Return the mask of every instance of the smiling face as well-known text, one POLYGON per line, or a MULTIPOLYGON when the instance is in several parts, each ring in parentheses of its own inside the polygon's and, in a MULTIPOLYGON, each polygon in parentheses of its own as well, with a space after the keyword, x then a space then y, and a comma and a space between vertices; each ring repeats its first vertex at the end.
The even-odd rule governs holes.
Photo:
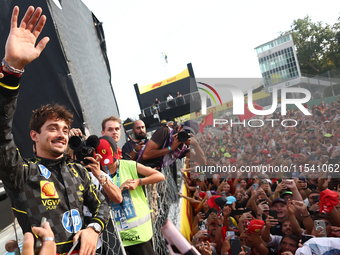
POLYGON ((241 180, 240 183, 240 187, 244 189, 246 189, 247 185, 247 184, 246 180, 241 180))
POLYGON ((54 119, 48 119, 41 127, 40 134, 36 131, 32 130, 30 134, 32 139, 35 143, 37 156, 50 159, 56 159, 62 157, 65 150, 67 148, 69 127, 64 120, 54 119))
POLYGON ((289 235, 293 234, 293 233, 289 219, 288 221, 284 221, 282 225, 282 233, 285 235, 289 235))
POLYGON ((230 185, 228 184, 224 184, 222 187, 222 191, 226 191, 224 192, 229 193, 230 189, 230 185))
POLYGON ((272 209, 277 211, 278 220, 280 221, 286 217, 287 213, 287 205, 283 204, 285 203, 278 202, 273 205, 272 204, 272 209))

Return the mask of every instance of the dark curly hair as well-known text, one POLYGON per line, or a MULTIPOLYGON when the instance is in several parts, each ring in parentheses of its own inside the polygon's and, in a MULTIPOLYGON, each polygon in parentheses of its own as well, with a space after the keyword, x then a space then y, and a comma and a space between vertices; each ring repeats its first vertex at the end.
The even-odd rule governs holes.
POLYGON ((41 132, 41 128, 47 120, 52 119, 64 120, 68 126, 69 127, 70 127, 72 122, 73 114, 68 111, 65 106, 64 106, 52 103, 54 104, 48 104, 43 106, 39 109, 34 110, 29 124, 30 130, 33 130, 39 133, 41 132))

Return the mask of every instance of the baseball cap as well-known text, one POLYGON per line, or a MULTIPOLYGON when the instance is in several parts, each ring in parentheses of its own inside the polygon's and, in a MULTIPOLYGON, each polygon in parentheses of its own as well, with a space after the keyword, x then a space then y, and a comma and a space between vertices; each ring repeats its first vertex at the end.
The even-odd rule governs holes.
POLYGON ((251 220, 248 227, 247 232, 248 233, 253 233, 260 232, 263 227, 264 227, 265 223, 263 220, 251 220))
POLYGON ((292 195, 294 194, 290 191, 286 191, 282 193, 281 192, 280 197, 281 197, 288 194, 292 195))
POLYGON ((206 192, 201 191, 199 194, 199 195, 203 200, 206 195, 206 192))
POLYGON ((100 143, 96 150, 98 151, 96 152, 102 156, 101 165, 104 166, 115 162, 118 158, 117 149, 117 145, 113 138, 109 136, 104 136, 99 138, 100 143))
POLYGON ((225 157, 230 158, 232 156, 227 152, 222 155, 225 157))
POLYGON ((333 134, 327 133, 323 135, 325 136, 323 137, 331 137, 332 135, 333 134))
POLYGON ((229 196, 225 199, 227 199, 226 204, 233 204, 231 203, 236 202, 236 198, 233 196, 229 196))
POLYGON ((190 132, 194 135, 196 135, 198 133, 199 129, 200 129, 199 124, 197 121, 193 120, 188 120, 183 123, 182 124, 184 130, 190 130, 190 132))
POLYGON ((263 150, 262 153, 264 154, 268 154, 270 152, 267 150, 263 150))
POLYGON ((274 203, 279 203, 280 202, 285 204, 286 206, 287 204, 287 202, 282 198, 277 198, 272 201, 272 205, 276 204, 274 203))
POLYGON ((235 160, 231 158, 229 160, 230 163, 236 163, 236 160, 235 160))

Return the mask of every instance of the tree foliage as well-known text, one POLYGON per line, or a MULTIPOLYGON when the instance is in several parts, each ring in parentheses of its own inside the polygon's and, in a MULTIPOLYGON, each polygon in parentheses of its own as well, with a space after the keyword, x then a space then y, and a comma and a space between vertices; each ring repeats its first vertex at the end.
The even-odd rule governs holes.
POLYGON ((330 25, 322 22, 313 22, 307 14, 306 18, 294 20, 291 25, 291 29, 285 32, 281 33, 281 35, 288 33, 292 33, 293 39, 296 46, 298 59, 300 68, 302 74, 317 75, 322 74, 330 70, 340 67, 340 17, 334 25, 330 25))

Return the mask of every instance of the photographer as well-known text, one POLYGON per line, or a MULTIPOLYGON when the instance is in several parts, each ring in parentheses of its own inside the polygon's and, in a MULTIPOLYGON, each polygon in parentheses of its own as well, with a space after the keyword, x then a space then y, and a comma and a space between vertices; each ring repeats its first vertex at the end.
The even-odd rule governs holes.
POLYGON ((195 138, 192 136, 196 135, 199 129, 199 125, 196 121, 188 120, 178 127, 178 133, 175 133, 174 130, 166 126, 159 128, 153 135, 146 145, 142 150, 141 154, 138 159, 139 163, 153 167, 159 167, 168 166, 174 162, 179 158, 187 157, 201 165, 205 165, 205 157, 203 152, 195 138))
POLYGON ((34 145, 35 157, 31 159, 25 159, 21 158, 19 151, 14 142, 12 131, 13 118, 16 108, 16 102, 19 91, 19 83, 24 67, 38 57, 50 39, 45 36, 36 46, 36 41, 44 26, 46 19, 39 6, 36 10, 30 5, 18 28, 17 20, 19 13, 19 9, 16 5, 13 10, 10 33, 7 39, 5 50, 5 55, 0 68, 0 94, 0 107, 1 111, 0 118, 0 143, 1 149, 0 178, 4 183, 7 193, 11 200, 13 211, 24 233, 32 231, 32 227, 40 225, 42 217, 46 217, 56 238, 57 253, 67 253, 76 241, 80 238, 81 245, 76 247, 75 251, 82 255, 95 253, 98 238, 108 219, 109 207, 103 195, 96 189, 92 189, 93 183, 84 166, 71 162, 64 155, 69 140, 68 136, 72 120, 72 114, 63 106, 56 104, 43 106, 33 112, 30 122, 30 135, 34 145), (83 205, 87 206, 92 214, 89 226, 85 228, 83 205))
POLYGON ((122 153, 123 159, 128 160, 137 160, 138 157, 140 152, 145 145, 147 141, 145 125, 143 121, 141 120, 136 120, 135 122, 134 120, 132 132, 134 134, 135 138, 126 142, 122 148, 122 153))

